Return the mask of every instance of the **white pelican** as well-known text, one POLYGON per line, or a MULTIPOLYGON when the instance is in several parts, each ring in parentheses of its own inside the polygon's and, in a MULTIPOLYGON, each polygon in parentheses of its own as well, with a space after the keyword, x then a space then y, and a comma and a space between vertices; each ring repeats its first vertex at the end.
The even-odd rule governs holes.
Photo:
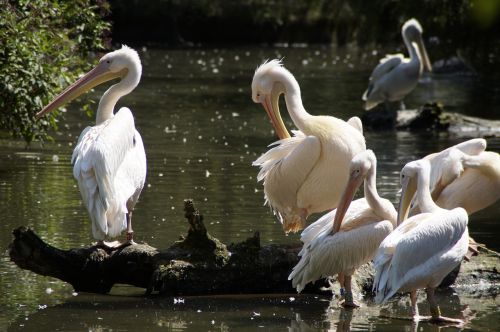
POLYGON ((303 231, 301 239, 304 243, 303 249, 300 253, 301 258, 288 278, 299 293, 304 288, 306 284, 322 277, 338 274, 341 285, 341 293, 345 287, 345 299, 342 305, 352 307, 357 306, 353 300, 351 285, 351 276, 358 267, 370 261, 373 257, 383 239, 396 227, 397 213, 394 207, 390 201, 379 196, 376 189, 376 157, 370 149, 358 154, 352 159, 348 184, 337 209, 330 212, 322 217, 303 231), (364 180, 365 197, 351 203, 357 189, 364 180))
POLYGON ((272 60, 258 67, 252 80, 252 98, 254 102, 262 104, 270 118, 280 141, 276 142, 276 146, 252 163, 261 167, 258 177, 258 181, 264 180, 264 189, 266 201, 271 207, 282 223, 285 232, 297 231, 303 228, 308 215, 336 207, 347 183, 350 162, 355 155, 366 149, 360 118, 352 118, 347 122, 331 116, 315 116, 308 113, 303 107, 299 84, 291 73, 283 67, 279 60, 272 60), (280 94, 284 94, 287 108, 294 123, 299 130, 294 137, 290 138, 279 113, 278 103, 280 94))
POLYGON ((424 70, 431 71, 432 69, 422 37, 423 30, 419 22, 415 19, 409 19, 402 27, 402 36, 411 58, 405 58, 403 54, 386 55, 375 68, 370 76, 368 88, 363 94, 362 99, 365 103, 364 108, 370 110, 380 103, 386 101, 400 101, 415 88, 421 75, 424 70))
POLYGON ((92 221, 92 230, 94 238, 98 240, 100 245, 112 246, 103 242, 106 237, 118 237, 123 230, 127 229, 127 244, 133 243, 133 233, 131 220, 133 210, 143 188, 146 175, 146 157, 142 137, 135 128, 133 115, 129 109, 124 107, 114 114, 114 107, 119 99, 133 90, 140 81, 142 66, 137 52, 123 45, 122 48, 103 56, 96 67, 82 77, 59 95, 36 116, 39 117, 61 106, 101 83, 118 78, 122 79, 106 91, 100 100, 96 115, 96 126, 84 128, 74 150, 72 158, 74 176, 78 183, 82 198, 92 221))
POLYGON ((424 159, 407 163, 401 172, 402 193, 398 215, 398 227, 383 240, 374 259, 374 265, 376 272, 374 281, 375 299, 377 303, 385 302, 397 292, 410 292, 412 316, 414 320, 421 320, 416 303, 418 289, 425 288, 430 306, 431 321, 442 322, 461 323, 461 321, 441 316, 439 308, 434 297, 434 289, 440 284, 444 277, 458 265, 467 252, 468 242, 468 232, 467 228, 468 218, 467 212, 461 207, 451 210, 443 209, 436 205, 432 199, 429 188, 430 172, 430 162, 424 159), (406 220, 412 196, 417 189, 417 198, 423 212, 406 220))
MULTIPOLYGON (((447 209, 458 207, 463 207, 470 215, 495 203, 500 197, 500 156, 497 152, 485 151, 487 142, 483 139, 472 139, 451 147, 440 152, 431 154, 423 158, 430 161, 431 169, 430 189, 432 197, 438 206, 447 209)), ((419 213, 418 201, 414 201, 412 205, 411 214, 419 213)))

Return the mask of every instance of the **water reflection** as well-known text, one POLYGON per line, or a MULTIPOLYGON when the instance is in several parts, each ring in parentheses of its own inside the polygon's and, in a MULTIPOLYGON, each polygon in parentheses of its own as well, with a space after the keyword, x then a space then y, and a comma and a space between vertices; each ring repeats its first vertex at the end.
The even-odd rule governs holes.
MULTIPOLYGON (((305 107, 311 114, 327 114, 345 118, 363 114, 360 97, 366 86, 367 79, 380 54, 360 49, 348 50, 320 46, 304 48, 266 48, 191 50, 148 50, 142 53, 144 76, 138 88, 119 103, 132 108, 148 154, 148 173, 146 185, 134 212, 136 240, 158 247, 167 247, 187 229, 182 210, 184 198, 192 197, 204 215, 211 233, 226 243, 240 241, 260 230, 262 244, 290 242, 298 242, 299 235, 284 236, 280 226, 264 203, 261 184, 255 183, 258 170, 250 165, 275 139, 265 112, 251 101, 250 85, 254 70, 264 59, 285 57, 286 66, 295 73, 301 85, 305 107)), ((29 225, 48 242, 62 248, 81 247, 92 243, 90 223, 72 174, 70 158, 78 134, 93 121, 77 111, 78 105, 70 105, 61 122, 61 131, 55 137, 55 142, 41 149, 36 145, 26 152, 22 143, 0 138, 0 212, 2 216, 0 229, 0 330, 43 330, 97 330, 172 329, 253 330, 262 325, 265 329, 283 330, 304 324, 315 330, 337 329, 350 325, 351 330, 410 330, 409 326, 379 317, 379 308, 368 303, 348 315, 333 304, 328 310, 330 299, 296 296, 293 303, 286 297, 239 297, 186 299, 186 303, 174 305, 172 299, 145 299, 141 297, 74 295, 71 286, 21 270, 8 261, 7 251, 12 229, 20 225, 29 225)), ((398 173, 404 163, 457 143, 464 139, 445 134, 397 132, 372 133, 366 134, 367 146, 375 151, 378 159, 378 185, 380 194, 394 202, 398 200, 398 173)), ((496 93, 484 94, 480 87, 487 83, 490 92, 498 88, 498 82, 482 82, 477 79, 435 76, 429 84, 421 85, 404 101, 409 109, 424 103, 430 95, 455 111, 470 113, 478 111, 483 117, 496 117, 496 93)), ((470 217, 470 233, 477 240, 499 251, 500 244, 497 240, 499 203, 470 217)), ((483 307, 479 299, 461 296, 461 301, 478 312, 473 328, 491 328, 490 322, 500 320, 494 300, 487 298, 483 307)), ((500 151, 500 138, 488 139, 489 150, 500 151)), ((461 309, 442 309, 450 316, 461 309)), ((284 114, 287 127, 293 127, 290 119, 284 114)), ((103 88, 95 92, 95 99, 103 93, 103 88)), ((430 330, 429 326, 420 324, 419 329, 430 330)))

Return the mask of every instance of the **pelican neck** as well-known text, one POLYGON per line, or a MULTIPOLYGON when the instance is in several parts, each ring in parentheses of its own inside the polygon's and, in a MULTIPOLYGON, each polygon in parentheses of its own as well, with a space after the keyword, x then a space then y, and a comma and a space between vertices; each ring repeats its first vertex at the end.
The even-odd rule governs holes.
POLYGON ((138 84, 140 79, 141 73, 140 65, 138 66, 134 65, 129 67, 127 72, 120 82, 113 85, 107 90, 105 92, 99 101, 99 105, 96 114, 96 126, 114 117, 114 109, 119 99, 124 96, 130 93, 138 84))
POLYGON ((429 187, 430 179, 430 164, 427 167, 419 169, 417 175, 417 198, 420 208, 421 212, 431 212, 442 209, 433 201, 430 191, 429 187))
POLYGON ((420 61, 419 53, 418 51, 412 42, 413 41, 410 41, 407 35, 403 32, 403 39, 406 46, 408 50, 410 59, 412 61, 420 61))
POLYGON ((285 91, 285 102, 289 113, 292 120, 298 129, 302 131, 306 131, 305 122, 312 116, 307 112, 303 106, 301 95, 300 87, 297 81, 293 75, 289 71, 282 67, 279 68, 281 69, 276 72, 277 76, 277 80, 283 84, 285 91))
POLYGON ((377 165, 376 160, 372 160, 372 163, 370 169, 364 182, 364 188, 365 198, 369 206, 375 211, 379 211, 383 210, 381 203, 381 198, 378 193, 376 185, 376 169, 377 165))

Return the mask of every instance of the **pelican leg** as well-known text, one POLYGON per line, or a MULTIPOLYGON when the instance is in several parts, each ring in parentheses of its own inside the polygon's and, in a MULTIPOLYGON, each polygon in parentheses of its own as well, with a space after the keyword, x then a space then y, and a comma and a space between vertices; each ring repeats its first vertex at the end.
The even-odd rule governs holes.
POLYGON ((427 288, 426 291, 427 296, 427 300, 429 303, 430 307, 431 317, 430 322, 441 324, 450 324, 463 325, 464 323, 462 320, 445 317, 441 315, 440 309, 435 299, 434 293, 435 289, 433 288, 427 288))
POLYGON ((339 273, 337 278, 340 286, 339 295, 339 299, 341 300, 345 299, 345 278, 344 274, 340 273, 339 273))
POLYGON ((348 276, 344 276, 345 288, 345 299, 340 304, 344 307, 356 308, 359 307, 359 303, 358 305, 353 299, 353 297, 351 285, 351 277, 349 274, 348 276))
POLYGON ((133 236, 132 223, 131 218, 132 220, 132 211, 130 211, 126 214, 127 224, 126 243, 127 244, 135 244, 135 242, 133 240, 133 236))
POLYGON ((479 252, 478 247, 479 249, 480 244, 475 241, 472 237, 469 237, 468 251, 464 257, 465 260, 469 262, 472 257, 473 256, 477 256, 479 252))
POLYGON ((420 316, 419 315, 418 307, 417 302, 417 290, 415 290, 410 292, 411 310, 412 321, 418 321, 420 316))
POLYGON ((399 103, 399 109, 401 110, 405 110, 406 108, 405 104, 404 103, 402 99, 399 103))

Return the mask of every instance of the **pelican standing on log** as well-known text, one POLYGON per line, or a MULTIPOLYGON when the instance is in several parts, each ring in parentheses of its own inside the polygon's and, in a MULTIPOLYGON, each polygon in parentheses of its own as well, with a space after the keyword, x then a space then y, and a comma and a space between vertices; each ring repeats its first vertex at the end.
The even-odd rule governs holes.
POLYGON ((146 156, 141 136, 135 128, 134 119, 131 111, 125 107, 114 113, 114 108, 119 99, 132 91, 139 83, 142 71, 141 62, 136 51, 126 46, 103 56, 95 68, 86 74, 60 94, 40 112, 36 116, 38 118, 74 99, 85 92, 100 84, 113 79, 122 79, 104 93, 100 100, 96 115, 96 125, 83 130, 72 155, 73 173, 79 187, 82 198, 91 218, 93 235, 100 245, 111 247, 117 243, 105 243, 103 239, 118 237, 123 230, 127 229, 127 240, 124 244, 133 244, 132 213, 145 183, 146 171, 146 156))
POLYGON ((369 84, 367 89, 363 94, 362 99, 365 103, 364 108, 370 110, 382 102, 389 102, 400 101, 415 88, 423 71, 431 72, 432 68, 422 37, 423 30, 419 22, 415 19, 410 19, 402 26, 402 36, 409 53, 410 58, 405 58, 403 54, 386 55, 374 69, 369 79, 369 84))
POLYGON ((292 74, 285 68, 279 60, 271 60, 258 67, 252 80, 252 98, 255 103, 261 103, 266 111, 280 140, 274 144, 277 145, 252 163, 261 167, 258 177, 258 181, 264 180, 264 191, 266 200, 282 223, 285 232, 295 232, 304 228, 306 218, 312 213, 336 208, 342 193, 346 187, 350 163, 353 157, 366 149, 360 118, 354 117, 347 122, 331 116, 315 116, 308 113, 303 106, 299 84, 292 74), (279 112, 279 96, 284 93, 286 106, 294 124, 299 130, 294 137, 290 137, 279 112))
POLYGON ((301 258, 288 278, 299 293, 307 284, 320 278, 339 274, 339 281, 341 285, 341 295, 345 291, 345 298, 342 305, 348 307, 357 307, 358 305, 354 302, 351 287, 351 276, 358 267, 372 259, 383 239, 396 227, 397 217, 397 212, 390 201, 379 196, 376 187, 376 157, 372 150, 366 150, 355 156, 351 163, 349 181, 337 209, 323 216, 304 230, 301 239, 304 243, 303 248, 299 254, 301 258), (358 188, 364 182, 365 197, 351 202, 358 188))
POLYGON ((374 259, 375 275, 373 287, 376 293, 375 302, 380 303, 385 302, 397 292, 410 292, 412 320, 424 320, 429 319, 434 322, 445 322, 461 324, 461 320, 443 317, 434 296, 434 290, 442 281, 446 275, 459 265, 467 251, 468 245, 468 216, 466 211, 459 207, 452 210, 443 209, 436 205, 432 199, 429 187, 431 165, 428 160, 418 160, 405 165, 401 172, 402 194, 398 214, 398 226, 381 244, 374 259), (417 290, 425 288, 430 308, 431 318, 419 316, 417 304, 417 290), (417 197, 422 213, 406 219, 411 201, 416 189, 417 197))

